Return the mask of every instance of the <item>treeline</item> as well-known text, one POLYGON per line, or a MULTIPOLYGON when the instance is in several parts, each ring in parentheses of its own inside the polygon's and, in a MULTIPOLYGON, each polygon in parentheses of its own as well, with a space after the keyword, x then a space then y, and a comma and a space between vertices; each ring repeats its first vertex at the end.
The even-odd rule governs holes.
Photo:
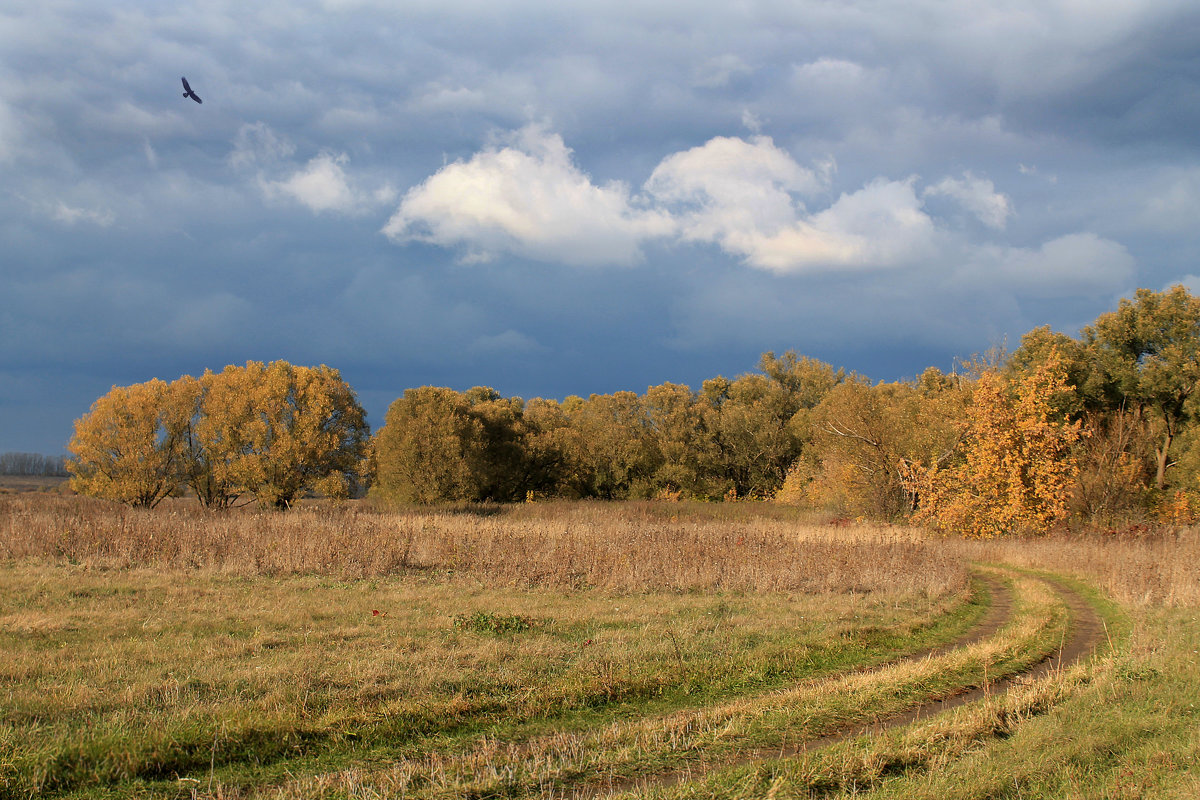
POLYGON ((1143 289, 1073 337, 1041 328, 1028 332, 1015 352, 964 363, 950 375, 931 367, 917 379, 877 383, 793 352, 764 354, 755 373, 705 381, 699 390, 671 383, 650 387, 643 395, 627 392, 555 400, 506 398, 482 386, 465 392, 433 387, 410 389, 392 405, 375 441, 375 495, 394 502, 509 501, 542 496, 615 499, 637 497, 764 498, 861 518, 908 519, 977 536, 1044 531, 1076 519, 1102 523, 1155 516, 1187 521, 1194 515, 1200 488, 1200 438, 1196 424, 1200 374, 1200 302, 1180 286, 1161 293, 1143 289))
POLYGON ((361 486, 369 447, 369 434, 364 412, 350 388, 331 367, 299 367, 280 360, 267 365, 254 361, 197 377, 184 376, 170 383, 158 380, 113 389, 95 402, 88 413, 76 422, 67 467, 73 475, 71 486, 80 493, 152 508, 164 499, 190 489, 205 507, 227 508, 246 495, 269 507, 286 508, 306 493, 317 491, 332 497, 348 497, 361 486))
POLYGON ((0 475, 62 477, 68 475, 63 456, 52 456, 34 453, 22 452, 5 452, 0 454, 0 475))
POLYGON ((1177 287, 1161 293, 1143 289, 1073 337, 1042 328, 1029 332, 1014 353, 965 363, 948 375, 932 367, 913 380, 877 383, 792 351, 763 354, 754 373, 704 381, 698 390, 668 382, 645 390, 552 400, 507 398, 484 386, 464 392, 429 386, 409 389, 389 407, 383 427, 369 439, 361 407, 335 370, 253 362, 200 377, 114 388, 77 424, 69 466, 77 490, 147 506, 188 486, 205 504, 223 508, 244 495, 278 508, 311 491, 346 497, 371 482, 372 495, 382 503, 507 502, 546 497, 617 499, 631 498, 768 499, 855 517, 915 521, 978 537, 1044 531, 1077 520, 1100 522, 1160 517, 1190 522, 1200 504, 1200 301, 1177 287))
POLYGON ((484 386, 461 392, 435 386, 410 389, 389 408, 384 425, 375 438, 374 495, 397 503, 502 502, 544 497, 615 499, 648 498, 723 500, 770 499, 880 517, 896 517, 915 508, 914 490, 904 479, 922 464, 933 466, 958 443, 974 380, 964 375, 947 375, 932 367, 917 380, 878 384, 791 351, 779 356, 769 352, 760 357, 759 372, 705 381, 699 391, 672 382, 651 387, 643 394, 620 392, 556 400, 507 398, 484 386))
POLYGON ((410 388, 391 406, 375 441, 375 494, 396 502, 509 501, 541 497, 618 499, 681 496, 710 499, 771 496, 781 485, 789 468, 803 451, 809 431, 807 415, 846 376, 825 363, 789 352, 779 357, 767 352, 760 360, 758 373, 705 381, 699 391, 672 382, 651 387, 642 395, 627 391, 561 400, 504 398, 490 388, 478 387, 465 392, 435 387, 410 388))

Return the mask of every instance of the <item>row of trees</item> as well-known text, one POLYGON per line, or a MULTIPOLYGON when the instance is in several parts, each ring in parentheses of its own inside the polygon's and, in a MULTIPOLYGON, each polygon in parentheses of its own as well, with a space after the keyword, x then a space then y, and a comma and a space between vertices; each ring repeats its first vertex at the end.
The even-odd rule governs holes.
POLYGON ((608 499, 675 494, 707 498, 772 495, 803 450, 808 430, 807 415, 846 376, 827 364, 789 352, 780 357, 768 352, 760 359, 760 373, 705 381, 700 391, 669 382, 649 388, 643 396, 628 391, 556 400, 505 398, 486 386, 463 392, 430 386, 409 390, 391 406, 376 439, 376 494, 398 502, 509 501, 534 496, 590 497, 608 499))
POLYGON ((1074 515, 1097 521, 1189 508, 1200 486, 1200 429, 1195 425, 1200 381, 1200 302, 1181 286, 1165 292, 1140 291, 1073 337, 1040 327, 1025 336, 1016 352, 973 360, 949 375, 932 367, 915 380, 876 383, 795 353, 763 355, 757 373, 705 381, 699 391, 668 382, 639 395, 629 392, 524 402, 481 387, 466 392, 430 387, 409 390, 393 404, 376 439, 376 494, 396 502, 507 501, 535 495, 611 498, 665 496, 770 498, 847 515, 886 519, 912 516, 926 524, 979 536, 1047 530, 1074 515))
POLYGON ((204 506, 225 509, 247 495, 269 507, 286 508, 305 492, 318 491, 330 496, 348 496, 359 487, 369 448, 369 434, 364 412, 350 388, 331 367, 298 367, 281 360, 268 364, 252 362, 195 378, 187 375, 170 383, 158 380, 113 389, 95 402, 88 413, 76 422, 67 466, 73 475, 72 488, 83 494, 117 500, 135 506, 152 507, 189 487, 204 506))
POLYGON ((27 476, 46 476, 59 477, 67 475, 65 464, 63 457, 24 452, 5 452, 0 454, 0 475, 27 476))
POLYGON ((875 383, 795 352, 763 354, 755 373, 704 381, 699 390, 668 382, 646 390, 556 400, 507 398, 484 386, 464 392, 428 386, 408 390, 389 407, 383 428, 369 440, 362 410, 336 370, 254 362, 193 378, 113 388, 77 425, 69 465, 78 491, 149 506, 187 486, 208 506, 224 507, 249 494, 268 506, 285 507, 306 491, 346 497, 373 476, 373 493, 383 501, 424 504, 460 501, 511 501, 542 496, 615 499, 634 497, 769 498, 846 515, 885 519, 909 517, 930 525, 980 536, 1047 530, 1074 515, 1093 520, 1154 513, 1157 508, 1189 514, 1200 486, 1200 300, 1177 286, 1165 293, 1141 290, 1073 337, 1042 328, 1029 332, 1010 356, 976 359, 948 375, 932 367, 915 380, 875 383))

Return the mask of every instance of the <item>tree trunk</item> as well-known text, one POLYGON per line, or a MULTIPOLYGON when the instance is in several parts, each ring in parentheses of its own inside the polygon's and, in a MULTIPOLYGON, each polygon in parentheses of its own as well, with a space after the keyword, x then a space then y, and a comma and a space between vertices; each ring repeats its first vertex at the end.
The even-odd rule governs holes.
POLYGON ((1172 433, 1168 430, 1164 435, 1163 441, 1161 446, 1155 448, 1157 469, 1156 474, 1156 488, 1161 491, 1165 488, 1165 473, 1168 465, 1169 449, 1173 439, 1172 433))

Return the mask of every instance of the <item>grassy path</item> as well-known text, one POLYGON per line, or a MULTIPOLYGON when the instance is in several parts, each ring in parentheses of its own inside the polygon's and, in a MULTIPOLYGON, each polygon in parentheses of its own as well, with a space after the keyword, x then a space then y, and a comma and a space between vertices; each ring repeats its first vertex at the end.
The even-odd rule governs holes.
MULTIPOLYGON (((581 714, 535 714, 525 721, 495 717, 500 726, 465 724, 448 719, 425 734, 387 742, 371 727, 347 731, 346 745, 332 749, 315 747, 310 754, 231 760, 228 748, 214 743, 202 768, 175 774, 62 786, 68 797, 165 797, 383 798, 598 797, 633 791, 640 795, 724 796, 727 776, 794 761, 867 733, 876 736, 1030 682, 1087 656, 1100 639, 1100 618, 1079 593, 1062 583, 996 567, 976 572, 976 592, 988 596, 986 604, 974 597, 977 618, 969 628, 941 645, 905 649, 895 644, 868 664, 865 659, 852 660, 839 667, 810 670, 798 681, 716 694, 700 693, 686 703, 627 698, 581 714)), ((843 629, 857 636, 870 634, 868 627, 843 629)), ((677 668, 665 650, 667 675, 677 668)), ((463 634, 444 633, 451 641, 463 634)))
POLYGON ((1077 592, 1014 572, 993 570, 982 574, 995 599, 987 616, 954 642, 878 665, 810 679, 789 688, 713 703, 704 707, 619 720, 593 730, 555 732, 517 743, 486 739, 456 753, 432 753, 381 769, 357 769, 294 781, 267 796, 286 797, 563 797, 590 798, 631 791, 654 794, 763 759, 792 756, 869 731, 875 731, 972 700, 975 696, 1002 690, 1003 680, 1017 680, 1086 654, 1095 640, 1096 617, 1077 592))
MULTIPOLYGON (((985 573, 978 576, 989 593, 990 601, 987 614, 974 626, 956 639, 939 646, 918 651, 873 667, 852 671, 865 676, 885 670, 901 663, 935 658, 986 640, 995 635, 1012 620, 1015 599, 1010 585, 994 574, 985 573)), ((776 748, 744 752, 719 766, 726 767, 746 764, 768 758, 786 758, 868 732, 877 732, 890 727, 896 727, 918 718, 936 700, 929 700, 910 710, 886 719, 844 728, 817 738, 776 748)), ((573 798, 592 798, 675 785, 699 777, 695 769, 690 768, 611 782, 601 790, 588 789, 569 793, 573 798)), ((958 704, 958 698, 972 698, 982 689, 970 689, 940 700, 941 705, 958 704)))
MULTIPOLYGON (((1039 579, 1051 588, 1070 613, 1070 624, 1056 649, 1048 651, 1040 660, 1008 674, 990 676, 979 685, 965 685, 940 696, 926 697, 905 710, 866 722, 850 724, 823 735, 775 748, 759 748, 723 762, 704 765, 704 769, 675 770, 629 780, 612 782, 603 790, 586 789, 563 793, 564 798, 590 799, 628 794, 655 796, 713 796, 708 787, 721 786, 720 780, 706 782, 706 777, 724 770, 736 771, 757 763, 780 762, 863 736, 878 736, 919 721, 928 721, 951 710, 1030 686, 1037 681, 1083 661, 1097 650, 1104 633, 1104 621, 1090 602, 1061 578, 1049 576, 1039 579), (682 784, 697 782, 702 787, 693 793, 682 784)), ((1012 613, 1012 595, 994 576, 987 580, 997 600, 989 616, 970 632, 956 642, 914 657, 933 658, 973 644, 1001 630, 1003 616, 1012 613)), ((811 795, 821 796, 838 787, 822 786, 822 776, 813 776, 811 795)), ((904 770, 913 765, 905 756, 900 765, 904 770)), ((882 672, 894 664, 888 664, 870 672, 882 672)), ((1003 733, 1009 735, 1013 731, 1006 727, 1003 733)), ((880 772, 886 774, 886 766, 880 772)))
POLYGON ((554 734, 577 735, 624 720, 694 710, 889 659, 956 635, 986 612, 985 591, 966 587, 946 596, 661 593, 638 596, 491 587, 411 577, 374 581, 339 581, 320 576, 245 579, 228 576, 92 571, 30 564, 0 570, 0 798, 42 796, 90 798, 169 797, 200 785, 223 797, 266 795, 292 778, 419 762, 428 755, 485 754, 495 742, 523 743, 554 734), (521 623, 514 634, 496 622, 521 623))
POLYGON ((1025 800, 1200 797, 1200 529, 977 542, 929 539, 910 529, 809 526, 782 512, 733 503, 690 511, 667 505, 530 505, 484 517, 449 513, 379 514, 346 508, 284 515, 136 513, 68 498, 0 500, 0 798, 241 800, 598 797, 624 790, 649 798, 745 800, 1025 800))

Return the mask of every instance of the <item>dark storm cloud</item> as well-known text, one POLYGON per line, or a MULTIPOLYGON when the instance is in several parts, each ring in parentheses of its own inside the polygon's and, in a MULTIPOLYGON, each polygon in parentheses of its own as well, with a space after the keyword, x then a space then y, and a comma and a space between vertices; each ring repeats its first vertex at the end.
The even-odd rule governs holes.
POLYGON ((878 377, 900 377, 1044 324, 1073 330, 1140 285, 1156 288, 1194 278, 1200 167, 1194 135, 1200 111, 1199 11, 1186 2, 849 3, 787 2, 716 3, 374 2, 163 3, 54 0, 8 4, 0 18, 0 449, 56 451, 70 435, 70 423, 108 386, 272 357, 338 366, 362 394, 377 425, 388 402, 410 385, 487 383, 507 394, 559 396, 706 378, 751 369, 759 351, 792 347, 878 377), (186 74, 205 104, 183 99, 178 76, 186 74))

